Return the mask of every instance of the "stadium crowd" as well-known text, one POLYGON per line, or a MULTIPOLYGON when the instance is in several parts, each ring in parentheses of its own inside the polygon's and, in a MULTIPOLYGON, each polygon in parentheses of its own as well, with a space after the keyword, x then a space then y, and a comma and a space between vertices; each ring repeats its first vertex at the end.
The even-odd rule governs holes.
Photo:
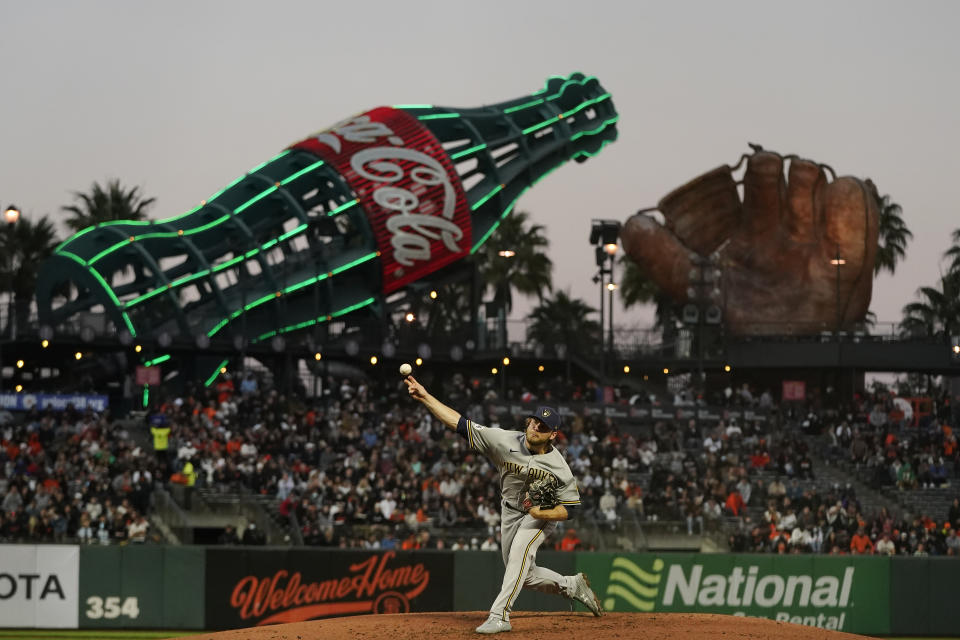
POLYGON ((152 455, 131 444, 129 436, 118 424, 92 412, 67 411, 61 412, 32 412, 22 421, 12 421, 0 427, 0 460, 3 470, 0 483, 0 541, 75 542, 91 544, 145 543, 151 534, 146 517, 155 480, 152 455))
MULTIPOLYGON (((280 394, 263 375, 223 376, 214 386, 159 400, 147 416, 156 437, 153 447, 139 446, 121 424, 90 412, 32 413, 2 427, 0 541, 77 541, 90 544, 141 543, 153 537, 146 519, 153 485, 177 478, 194 487, 226 492, 247 491, 276 498, 278 514, 296 526, 306 545, 379 548, 498 548, 499 501, 495 469, 415 403, 408 401, 401 381, 326 378, 318 398, 280 394)), ((833 460, 868 468, 878 484, 896 483, 903 489, 948 484, 959 468, 951 412, 935 414, 914 426, 897 417, 884 393, 862 397, 849 411, 836 414, 776 405, 768 392, 755 394, 747 385, 720 393, 720 404, 758 409, 755 420, 710 422, 661 420, 646 430, 622 429, 608 417, 569 416, 558 441, 580 482, 583 502, 578 518, 592 526, 616 528, 621 521, 680 521, 689 533, 729 528, 732 550, 766 552, 957 554, 960 507, 955 500, 946 520, 863 513, 851 487, 818 490, 814 460, 833 460)), ((498 399, 496 387, 458 375, 435 383, 438 396, 480 422, 511 428, 515 419, 488 414, 489 401, 498 399)), ((547 403, 597 398, 599 387, 569 388, 559 381, 535 388, 517 390, 517 400, 547 403)), ((553 544, 560 549, 591 548, 590 532, 567 526, 553 544)), ((658 399, 616 389, 615 402, 652 403, 658 399)), ((255 544, 263 540, 227 532, 222 542, 255 544)), ((682 390, 672 403, 692 404, 682 390)))

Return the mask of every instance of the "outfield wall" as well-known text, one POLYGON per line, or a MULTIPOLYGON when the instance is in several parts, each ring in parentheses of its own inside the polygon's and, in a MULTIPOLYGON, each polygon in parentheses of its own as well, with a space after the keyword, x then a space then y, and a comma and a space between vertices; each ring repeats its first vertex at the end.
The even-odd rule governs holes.
MULTIPOLYGON (((503 577, 500 552, 412 551, 408 552, 259 547, 0 545, 0 625, 5 627, 48 628, 227 629, 345 615, 418 611, 485 610, 498 592, 503 577)), ((960 561, 953 558, 931 558, 791 555, 562 553, 543 550, 537 562, 566 575, 586 570, 607 611, 715 613, 761 617, 870 635, 956 636, 960 628, 954 609, 960 590, 960 561)), ((518 610, 569 610, 566 600, 524 590, 516 604, 518 610)))

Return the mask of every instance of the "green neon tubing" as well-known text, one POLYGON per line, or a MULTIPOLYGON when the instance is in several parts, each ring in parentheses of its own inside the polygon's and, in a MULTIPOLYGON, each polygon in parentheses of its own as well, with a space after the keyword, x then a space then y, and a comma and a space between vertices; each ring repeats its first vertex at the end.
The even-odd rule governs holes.
POLYGON ((327 216, 333 216, 345 210, 358 204, 360 200, 355 199, 351 201, 343 204, 338 207, 327 213, 327 216))
POLYGON ((222 368, 226 366, 230 360, 224 359, 216 368, 211 376, 205 381, 204 386, 209 387, 215 380, 218 376, 222 368))
POLYGON ((132 337, 136 337, 136 331, 129 317, 126 312, 122 310, 123 306, 105 280, 94 267, 85 264, 83 260, 71 252, 61 251, 60 255, 76 261, 86 268, 97 280, 101 285, 117 309, 120 310, 121 316, 125 323, 132 337))
POLYGON ((487 144, 485 142, 481 144, 477 145, 456 153, 450 156, 451 160, 455 160, 486 148, 487 144))
POLYGON ((418 116, 418 120, 423 121, 439 119, 460 118, 460 113, 439 113, 437 114, 430 114, 426 115, 418 116))
POLYGON ((500 184, 479 200, 478 202, 471 206, 471 210, 476 210, 484 204, 497 193, 503 189, 505 185, 500 184))
POLYGON ((314 163, 305 168, 298 172, 288 177, 281 181, 281 187, 295 180, 301 176, 323 165, 324 161, 321 160, 314 163))

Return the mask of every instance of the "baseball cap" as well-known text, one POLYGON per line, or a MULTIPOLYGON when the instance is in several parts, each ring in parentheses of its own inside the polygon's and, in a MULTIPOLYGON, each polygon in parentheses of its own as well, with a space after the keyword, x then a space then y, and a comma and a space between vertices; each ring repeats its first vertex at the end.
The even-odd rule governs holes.
POLYGON ((533 412, 527 415, 528 417, 532 417, 542 422, 556 432, 560 428, 561 420, 559 413, 553 408, 546 406, 540 406, 533 412))

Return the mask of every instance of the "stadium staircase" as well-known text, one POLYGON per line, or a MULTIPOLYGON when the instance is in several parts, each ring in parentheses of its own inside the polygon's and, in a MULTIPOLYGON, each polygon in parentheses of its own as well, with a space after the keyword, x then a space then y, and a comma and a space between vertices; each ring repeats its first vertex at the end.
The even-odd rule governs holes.
MULTIPOLYGON (((942 486, 904 490, 898 488, 891 478, 882 473, 879 480, 875 469, 862 464, 855 464, 843 454, 839 456, 828 450, 824 437, 805 436, 812 453, 816 453, 818 465, 814 469, 820 492, 836 486, 843 488, 849 485, 854 489, 862 510, 868 516, 875 514, 885 505, 894 516, 901 516, 911 519, 916 516, 927 515, 940 522, 946 519, 952 500, 960 493, 954 484, 948 483, 942 486)), ((948 477, 957 478, 954 473, 948 477)), ((948 472, 953 471, 948 465, 948 472)))

